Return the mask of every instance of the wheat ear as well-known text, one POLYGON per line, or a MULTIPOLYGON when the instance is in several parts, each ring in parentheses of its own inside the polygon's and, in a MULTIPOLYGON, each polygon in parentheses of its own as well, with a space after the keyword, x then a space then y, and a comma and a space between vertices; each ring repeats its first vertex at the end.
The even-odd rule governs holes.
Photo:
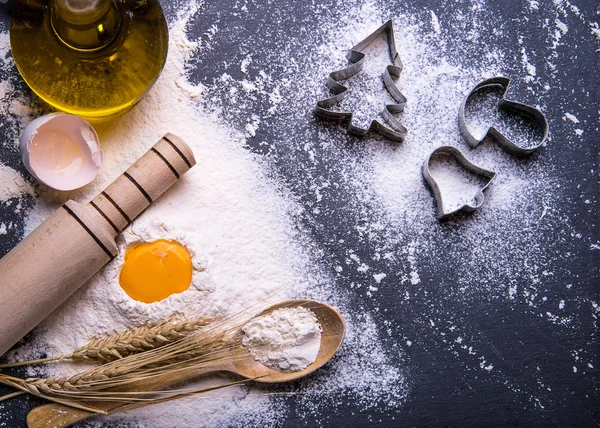
POLYGON ((217 318, 207 317, 188 320, 172 317, 166 320, 153 324, 149 324, 126 330, 120 333, 115 333, 92 339, 69 355, 59 355, 41 359, 10 363, 0 365, 0 369, 67 359, 79 361, 84 360, 104 363, 120 359, 133 354, 161 347, 179 340, 195 332, 213 322, 217 318))
POLYGON ((214 321, 214 318, 198 318, 193 320, 171 319, 154 325, 137 327, 137 328, 93 339, 75 351, 70 356, 62 357, 76 360, 90 360, 108 362, 123 358, 129 355, 158 348, 181 339, 214 321))

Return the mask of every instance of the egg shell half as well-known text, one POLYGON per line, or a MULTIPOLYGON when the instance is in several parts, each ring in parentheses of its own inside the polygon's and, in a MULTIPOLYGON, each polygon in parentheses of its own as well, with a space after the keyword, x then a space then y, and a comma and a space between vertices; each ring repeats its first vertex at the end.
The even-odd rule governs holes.
POLYGON ((24 165, 29 172, 39 181, 54 189, 65 191, 73 190, 84 186, 92 181, 100 171, 103 161, 103 152, 100 148, 98 135, 94 129, 86 120, 74 115, 59 113, 55 113, 42 116, 34 120, 26 127, 20 140, 20 149, 24 165), (81 165, 76 173, 72 175, 62 175, 58 172, 40 165, 32 158, 30 148, 33 143, 42 133, 55 130, 65 134, 77 144, 81 154, 81 165))

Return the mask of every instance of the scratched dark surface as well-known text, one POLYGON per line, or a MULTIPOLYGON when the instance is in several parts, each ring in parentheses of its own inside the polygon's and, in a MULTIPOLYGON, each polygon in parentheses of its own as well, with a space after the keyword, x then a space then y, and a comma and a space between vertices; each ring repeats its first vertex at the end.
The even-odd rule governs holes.
MULTIPOLYGON (((392 332, 385 345, 404 349, 396 362, 400 370, 407 370, 410 387, 408 397, 398 408, 365 409, 339 396, 332 405, 320 402, 318 412, 306 413, 291 401, 277 426, 448 426, 477 427, 488 426, 591 427, 600 425, 600 406, 598 370, 598 311, 590 302, 599 302, 600 272, 600 250, 589 249, 599 243, 598 218, 600 133, 598 129, 600 44, 591 34, 589 23, 572 16, 563 18, 570 28, 562 40, 571 50, 554 58, 558 68, 554 87, 545 96, 545 111, 551 126, 553 143, 544 148, 543 156, 557 164, 563 198, 561 209, 584 239, 562 240, 551 249, 570 255, 540 287, 543 294, 556 297, 565 284, 572 284, 573 294, 566 310, 577 321, 575 329, 562 329, 539 316, 539 311, 530 310, 526 304, 474 295, 466 302, 448 297, 454 284, 451 266, 440 276, 439 264, 445 261, 433 258, 420 264, 421 284, 414 289, 411 301, 401 300, 395 288, 383 288, 375 299, 362 300, 356 295, 356 309, 389 318, 392 332), (438 325, 447 321, 459 326, 483 354, 494 357, 494 371, 475 370, 479 363, 469 354, 451 352, 443 341, 443 335, 429 327, 430 314, 435 314, 438 325), (561 143, 573 137, 563 117, 564 111, 576 111, 586 143, 565 151, 561 143), (406 338, 420 338, 411 347, 404 346, 406 338), (544 405, 540 407, 531 397, 540 398, 544 405), (425 284, 442 284, 437 288, 425 288, 425 284), (581 361, 574 359, 574 349, 581 361)), ((321 15, 315 20, 314 5, 295 0, 247 4, 248 14, 237 14, 239 3, 233 0, 207 0, 196 15, 190 34, 203 34, 213 25, 231 25, 231 30, 218 33, 212 47, 192 68, 192 79, 208 84, 225 72, 240 78, 239 62, 247 53, 277 76, 286 74, 269 56, 270 51, 298 45, 297 40, 326 22, 333 22, 343 14, 335 1, 325 0, 320 4, 321 15)), ((314 203, 307 190, 315 174, 334 175, 327 165, 316 171, 304 152, 292 144, 250 145, 250 149, 273 158, 285 184, 307 209, 297 221, 319 242, 324 258, 332 259, 332 265, 346 257, 346 248, 358 248, 360 254, 368 256, 376 247, 375 243, 356 241, 345 232, 358 226, 359 219, 341 209, 351 197, 342 190, 328 198, 320 214, 313 214, 314 203)), ((501 46, 518 59, 517 37, 525 37, 529 51, 546 49, 549 41, 539 36, 538 28, 553 16, 554 4, 540 4, 549 11, 531 16, 528 1, 493 1, 485 6, 481 19, 489 21, 490 29, 501 20, 506 31, 486 38, 486 43, 501 46)), ((441 21, 470 6, 470 1, 412 0, 405 2, 390 2, 390 7, 429 19, 428 10, 434 10, 441 21)), ((0 221, 15 223, 7 235, 0 235, 0 254, 5 254, 22 238, 24 215, 34 202, 30 196, 21 199, 24 209, 19 215, 14 213, 15 200, 0 203, 0 221)), ((26 413, 41 400, 29 397, 19 398, 4 403, 0 415, 0 426, 24 428, 26 413)), ((298 132, 317 140, 321 124, 315 123, 307 105, 306 113, 296 114, 298 132)), ((281 141, 277 124, 285 119, 283 112, 260 130, 256 141, 281 141)), ((4 147, 0 152, 0 161, 26 174, 15 147, 4 147)), ((597 1, 579 1, 576 8, 591 22, 600 20, 597 1)), ((362 279, 356 271, 337 276, 339 289, 362 279)), ((462 44, 463 28, 450 28, 449 49, 462 44)), ((0 29, 7 31, 11 4, 2 5, 0 29)), ((551 229, 544 229, 548 243, 562 231, 560 222, 551 229)), ((259 99, 246 106, 245 116, 262 109, 259 99)), ((226 118, 241 127, 245 122, 237 114, 226 118)), ((13 137, 14 129, 0 128, 2 138, 13 137)), ((164 2, 166 13, 172 16, 177 8, 164 2)), ((514 91, 523 94, 525 85, 516 81, 514 91)), ((485 53, 473 47, 473 61, 485 53)), ((548 67, 540 62, 537 74, 547 72, 548 67)), ((531 103, 535 103, 535 96, 522 95, 531 103)), ((309 56, 308 48, 295 54, 309 56)), ((0 395, 10 391, 0 388, 0 395)))

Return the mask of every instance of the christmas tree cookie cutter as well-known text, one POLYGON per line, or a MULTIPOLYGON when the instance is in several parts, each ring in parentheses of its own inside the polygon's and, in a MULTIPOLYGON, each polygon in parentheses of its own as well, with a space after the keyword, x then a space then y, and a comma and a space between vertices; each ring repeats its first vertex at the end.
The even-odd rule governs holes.
POLYGON ((404 140, 407 130, 394 115, 403 111, 407 101, 405 96, 399 90, 395 82, 400 76, 403 66, 396 48, 392 20, 389 20, 367 37, 351 48, 349 58, 350 66, 340 70, 330 73, 326 85, 334 95, 329 98, 318 101, 313 111, 316 116, 324 120, 347 125, 347 131, 353 135, 364 136, 371 131, 376 132, 391 140, 400 142, 404 140), (389 52, 393 63, 388 65, 382 75, 385 87, 395 102, 394 104, 386 104, 382 114, 385 124, 377 119, 373 120, 368 128, 363 128, 352 124, 352 112, 346 111, 332 111, 330 108, 341 103, 348 93, 348 88, 339 82, 347 79, 357 74, 363 69, 366 58, 363 51, 383 34, 387 34, 389 52))
POLYGON ((473 148, 477 146, 485 139, 489 137, 498 143, 499 146, 510 153, 517 155, 526 155, 531 153, 536 150, 544 144, 547 138, 549 129, 546 117, 539 109, 528 105, 509 100, 505 98, 510 82, 509 78, 499 76, 484 80, 475 86, 464 100, 460 108, 458 119, 460 132, 468 145, 473 148), (522 147, 511 140, 494 127, 490 127, 486 133, 481 139, 477 139, 471 132, 466 124, 465 113, 466 104, 474 93, 484 88, 494 87, 492 86, 499 86, 502 90, 502 97, 498 104, 498 108, 505 111, 511 111, 528 118, 542 131, 542 138, 540 142, 532 146, 522 147))
POLYGON ((422 172, 425 181, 433 193, 436 204, 436 214, 439 221, 443 221, 460 212, 472 212, 481 207, 485 199, 484 192, 494 180, 496 173, 480 167, 472 163, 458 148, 451 146, 443 146, 436 149, 428 156, 423 165, 422 172), (477 193, 474 199, 475 204, 466 203, 458 207, 447 212, 444 211, 443 198, 439 184, 430 172, 430 166, 432 159, 442 156, 452 156, 464 168, 472 173, 486 177, 488 181, 477 193))

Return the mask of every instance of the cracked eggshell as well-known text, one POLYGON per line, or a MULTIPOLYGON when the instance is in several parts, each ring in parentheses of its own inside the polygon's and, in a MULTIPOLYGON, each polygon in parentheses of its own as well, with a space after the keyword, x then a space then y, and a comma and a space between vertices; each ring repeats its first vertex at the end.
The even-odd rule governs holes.
POLYGON ((98 135, 94 129, 86 120, 74 115, 59 113, 55 113, 42 116, 32 121, 25 129, 20 141, 20 149, 24 165, 27 169, 36 179, 52 188, 65 191, 77 189, 89 183, 96 177, 100 170, 103 162, 103 152, 100 148, 98 135), (51 132, 58 133, 59 137, 54 139, 54 143, 57 147, 43 153, 56 157, 62 155, 61 161, 65 162, 64 153, 65 147, 59 147, 61 142, 60 136, 65 137, 64 145, 70 144, 69 149, 73 155, 73 163, 64 169, 51 168, 48 164, 40 163, 40 155, 32 156, 32 143, 44 144, 51 132), (63 153, 56 153, 59 149, 63 153))

